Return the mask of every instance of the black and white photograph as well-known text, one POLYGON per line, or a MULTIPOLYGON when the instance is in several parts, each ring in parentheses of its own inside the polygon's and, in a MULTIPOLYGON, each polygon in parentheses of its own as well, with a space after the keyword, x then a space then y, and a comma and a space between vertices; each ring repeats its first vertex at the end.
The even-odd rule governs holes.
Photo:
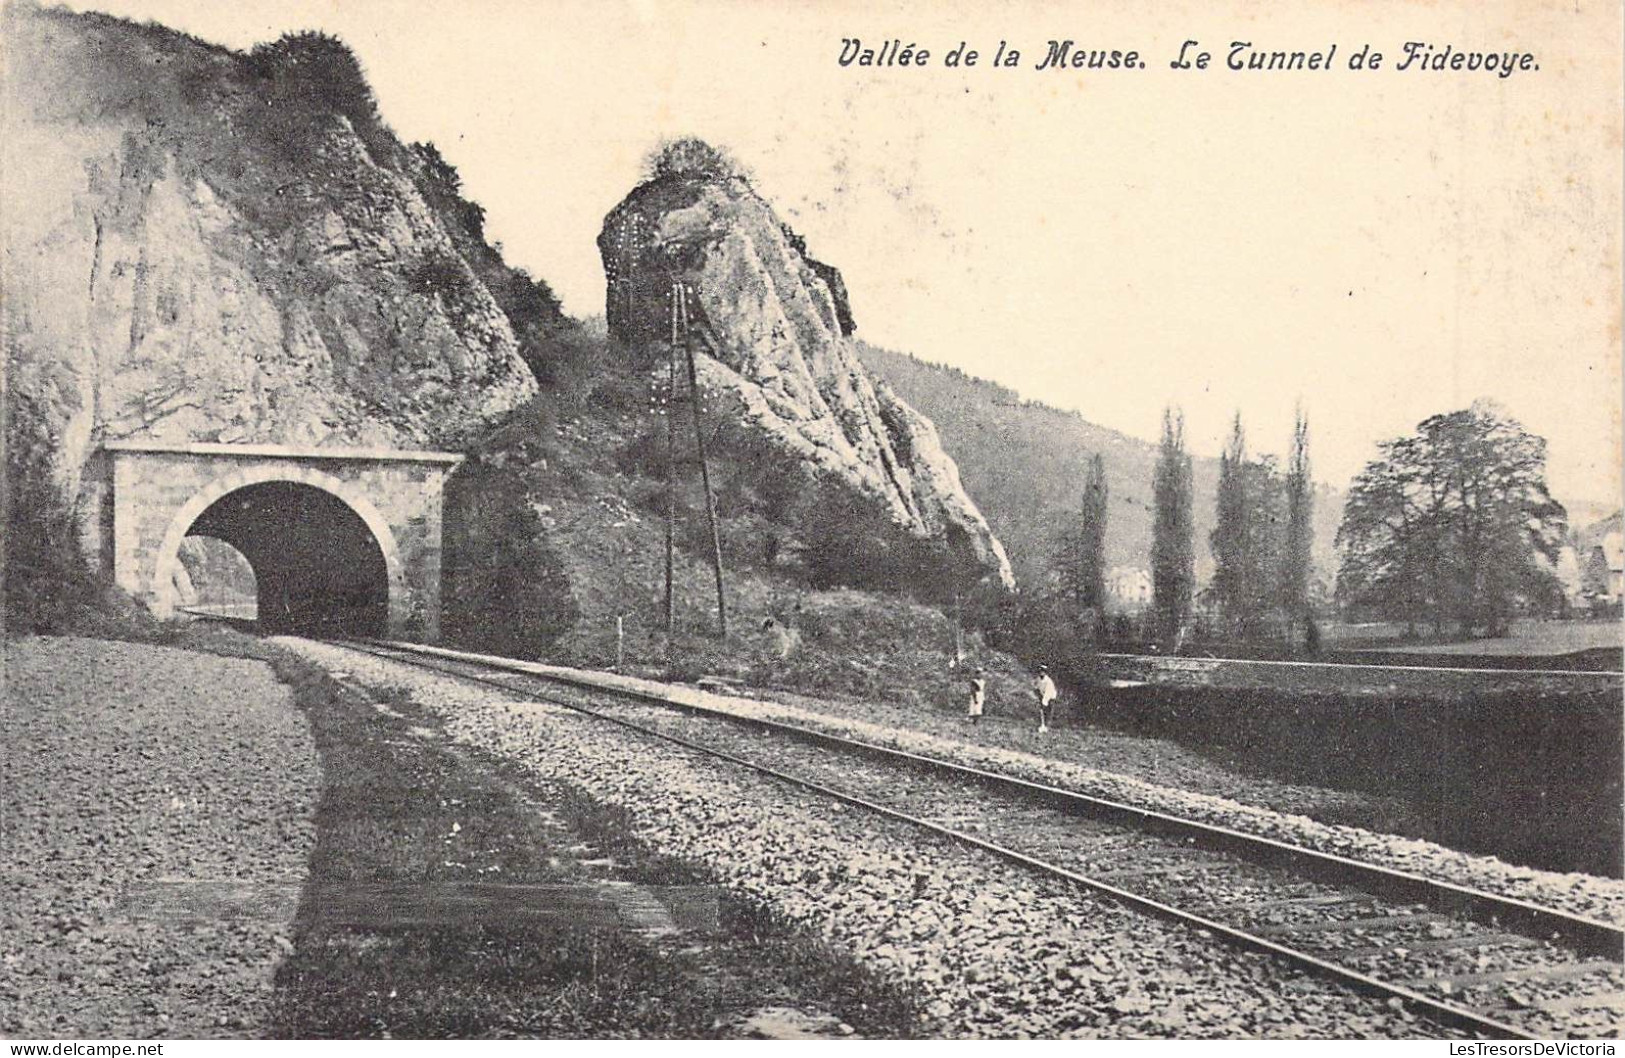
POLYGON ((67 0, 0 3, 0 508, 0 1031, 10 1055, 180 1057, 240 1041, 469 1041, 876 1040, 1449 1041, 1448 1054, 1611 1055, 1625 1025, 1625 526, 1622 516, 1625 0, 1096 0, 67 0), (1564 1041, 1564 1050, 1493 1051, 1472 1041, 1564 1041))

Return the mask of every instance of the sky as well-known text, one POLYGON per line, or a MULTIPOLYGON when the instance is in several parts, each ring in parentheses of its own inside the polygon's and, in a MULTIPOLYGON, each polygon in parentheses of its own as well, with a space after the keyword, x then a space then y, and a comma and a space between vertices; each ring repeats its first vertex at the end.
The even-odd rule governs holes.
POLYGON ((322 0, 267 2, 104 0, 69 5, 162 23, 238 49, 304 28, 338 34, 360 57, 386 119, 404 140, 432 140, 457 168, 509 260, 548 280, 574 316, 601 313, 605 280, 594 242, 604 216, 638 180, 642 158, 664 137, 693 134, 726 147, 753 172, 756 187, 846 280, 861 338, 982 376, 1136 437, 1155 439, 1165 404, 1182 407, 1193 452, 1216 455, 1238 410, 1254 451, 1284 453, 1298 402, 1310 417, 1316 477, 1341 487, 1390 439, 1431 415, 1491 396, 1549 443, 1549 479, 1560 500, 1619 504, 1621 464, 1621 6, 1580 0, 1162 3, 962 3, 322 0), (1397 67, 1405 41, 1534 56, 1512 75, 1397 67), (1143 70, 1035 70, 1050 39, 1140 53, 1143 70), (1224 64, 1236 40, 1267 50, 1336 52, 1327 70, 1230 72, 1224 64), (844 38, 910 43, 933 53, 925 68, 842 66, 844 38), (1187 39, 1213 56, 1207 70, 1170 67, 1187 39), (1349 71, 1347 59, 1367 43, 1386 57, 1377 71, 1349 71), (982 53, 977 67, 946 68, 944 55, 960 41, 982 53), (1000 40, 1022 52, 1017 68, 993 65, 1000 40))

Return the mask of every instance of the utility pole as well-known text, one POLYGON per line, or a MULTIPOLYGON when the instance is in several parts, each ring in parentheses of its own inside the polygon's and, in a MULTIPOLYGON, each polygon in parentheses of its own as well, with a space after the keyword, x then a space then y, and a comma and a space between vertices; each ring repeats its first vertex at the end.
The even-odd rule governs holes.
POLYGON ((686 360, 692 416, 703 488, 705 494, 711 542, 720 637, 726 639, 728 632, 720 535, 715 497, 710 481, 700 409, 696 366, 691 336, 692 328, 688 313, 687 286, 679 282, 676 290, 683 334, 683 352, 686 360))
POLYGON ((724 574, 716 500, 709 473, 692 336, 692 324, 688 310, 688 287, 674 277, 669 288, 670 340, 664 412, 666 416, 667 498, 665 573, 665 623, 669 645, 676 631, 675 608, 675 543, 677 511, 678 466, 675 416, 679 403, 686 402, 691 415, 711 542, 711 560, 714 576, 720 637, 725 639, 728 631, 724 574), (687 395, 679 399, 680 387, 686 377, 687 395))
POLYGON ((671 351, 668 360, 668 375, 665 405, 667 444, 667 515, 665 533, 665 620, 669 654, 671 640, 675 633, 675 605, 674 582, 677 465, 676 458, 675 414, 677 371, 676 363, 679 319, 678 286, 674 283, 670 292, 671 351))

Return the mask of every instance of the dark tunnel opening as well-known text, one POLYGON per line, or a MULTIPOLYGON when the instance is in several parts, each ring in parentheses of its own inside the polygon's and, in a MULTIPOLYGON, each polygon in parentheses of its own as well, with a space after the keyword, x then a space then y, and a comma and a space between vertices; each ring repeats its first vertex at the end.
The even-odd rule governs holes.
POLYGON ((256 580, 257 626, 264 632, 321 636, 342 635, 381 635, 387 630, 389 582, 387 565, 380 545, 362 518, 340 498, 320 488, 292 482, 266 482, 238 488, 210 505, 188 529, 188 536, 210 536, 231 545, 246 558, 256 580))

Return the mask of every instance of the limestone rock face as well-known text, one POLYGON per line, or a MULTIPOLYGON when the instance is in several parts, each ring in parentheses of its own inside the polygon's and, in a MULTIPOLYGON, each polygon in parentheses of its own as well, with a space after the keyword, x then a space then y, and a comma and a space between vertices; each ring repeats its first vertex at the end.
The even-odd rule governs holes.
POLYGON ((411 153, 385 131, 365 138, 342 115, 317 113, 301 124, 298 150, 272 140, 245 56, 151 27, 8 5, 3 140, 7 403, 31 431, 7 439, 44 446, 64 503, 76 506, 88 539, 102 518, 88 466, 103 442, 124 439, 425 447, 455 446, 536 392, 506 316, 459 253, 444 218, 429 206, 412 178, 411 153))
POLYGON ((668 175, 642 184, 608 215, 598 241, 608 281, 606 314, 611 335, 634 350, 660 350, 670 334, 670 292, 673 281, 684 284, 700 348, 699 373, 719 431, 746 428, 804 476, 807 487, 857 493, 885 512, 891 523, 916 540, 937 542, 958 568, 1013 587, 1010 564, 982 515, 961 486, 956 464, 944 450, 933 425, 867 371, 857 356, 852 318, 838 270, 810 258, 797 238, 741 177, 668 175))

